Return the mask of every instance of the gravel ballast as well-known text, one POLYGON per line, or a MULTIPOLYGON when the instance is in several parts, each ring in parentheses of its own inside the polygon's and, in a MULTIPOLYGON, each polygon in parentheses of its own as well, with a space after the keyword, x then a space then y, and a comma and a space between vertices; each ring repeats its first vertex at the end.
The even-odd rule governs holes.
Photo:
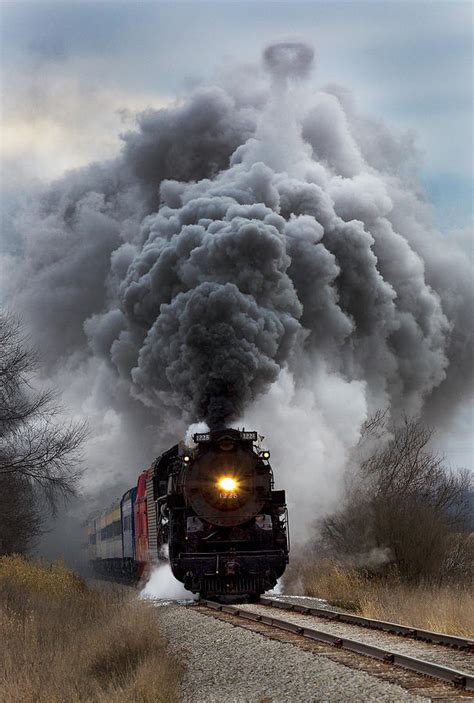
POLYGON ((239 605, 239 608, 245 610, 287 621, 303 627, 313 628, 342 638, 346 638, 383 648, 389 651, 413 657, 468 673, 474 674, 474 658, 472 654, 445 646, 415 640, 384 632, 355 625, 326 620, 317 616, 295 613, 264 605, 245 605, 239 605))
POLYGON ((356 703, 376 702, 429 701, 426 697, 411 693, 394 684, 379 679, 363 671, 354 670, 330 660, 326 657, 305 651, 291 644, 275 641, 238 627, 179 605, 169 605, 160 609, 162 632, 168 640, 171 648, 180 656, 186 668, 183 683, 183 703, 287 703, 333 702, 350 701, 356 703))

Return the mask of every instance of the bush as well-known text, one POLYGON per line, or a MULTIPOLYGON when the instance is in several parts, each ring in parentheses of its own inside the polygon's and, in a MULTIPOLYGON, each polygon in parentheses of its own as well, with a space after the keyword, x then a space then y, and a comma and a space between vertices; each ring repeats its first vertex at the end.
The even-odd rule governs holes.
POLYGON ((346 488, 339 510, 321 520, 317 539, 292 562, 285 575, 285 591, 304 594, 325 599, 332 605, 356 611, 365 616, 396 621, 412 626, 471 636, 474 631, 474 606, 471 586, 474 561, 474 542, 469 511, 472 505, 471 478, 467 472, 449 470, 441 457, 430 449, 431 432, 418 421, 406 419, 399 427, 388 427, 384 413, 379 413, 366 423, 361 440, 349 463, 346 478, 346 488))
POLYGON ((179 699, 179 667, 166 651, 166 644, 160 636, 157 612, 149 603, 138 602, 128 589, 109 588, 99 591, 89 589, 83 581, 59 563, 48 567, 30 562, 18 556, 0 558, 0 633, 2 644, 0 652, 0 679, 2 683, 2 700, 7 703, 80 703, 84 701, 102 703, 142 702, 167 703, 179 699))
POLYGON ((44 594, 52 598, 71 598, 88 592, 87 586, 83 580, 59 562, 48 566, 41 563, 29 561, 20 555, 12 555, 8 557, 0 557, 0 594, 4 595, 7 590, 32 597, 40 594, 44 594))
POLYGON ((472 575, 472 542, 467 531, 471 478, 467 472, 453 471, 444 465, 443 458, 429 449, 432 433, 419 422, 406 419, 402 425, 390 430, 382 414, 368 424, 347 476, 347 487, 340 510, 322 520, 320 527, 320 539, 317 549, 347 567, 361 567, 375 574, 395 569, 402 581, 413 582, 423 580, 470 579, 472 575))

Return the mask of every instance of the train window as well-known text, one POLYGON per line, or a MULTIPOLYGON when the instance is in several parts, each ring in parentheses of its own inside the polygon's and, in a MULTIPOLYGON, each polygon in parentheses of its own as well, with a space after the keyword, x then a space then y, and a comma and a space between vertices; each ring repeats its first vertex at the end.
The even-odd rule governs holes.
POLYGON ((89 535, 89 544, 94 545, 96 544, 96 534, 94 533, 89 535))
POLYGON ((121 535, 121 524, 120 520, 116 520, 113 522, 109 523, 106 527, 101 530, 101 540, 108 540, 121 535))
POLYGON ((112 522, 109 527, 109 538, 113 538, 119 536, 121 533, 121 529, 120 520, 115 520, 117 521, 112 522))

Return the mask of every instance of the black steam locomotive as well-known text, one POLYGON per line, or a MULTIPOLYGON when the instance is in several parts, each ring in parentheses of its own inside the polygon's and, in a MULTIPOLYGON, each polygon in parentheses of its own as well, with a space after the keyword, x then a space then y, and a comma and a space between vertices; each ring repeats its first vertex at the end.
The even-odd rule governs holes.
POLYGON ((163 498, 161 514, 160 531, 169 544, 169 557, 173 574, 188 590, 212 597, 223 595, 254 596, 271 589, 282 574, 288 561, 287 516, 284 491, 273 491, 273 478, 268 452, 255 449, 256 433, 228 429, 219 431, 196 434, 194 438, 196 447, 193 451, 184 450, 171 465, 166 460, 157 464, 158 481, 168 478, 167 494, 163 498))
POLYGON ((187 589, 204 597, 251 599, 274 587, 288 562, 288 523, 284 490, 274 490, 269 451, 258 449, 256 432, 226 429, 195 434, 193 450, 180 443, 161 455, 149 469, 140 474, 136 488, 131 489, 110 509, 89 522, 89 539, 94 564, 97 570, 117 575, 140 576, 166 555, 174 575, 187 589))

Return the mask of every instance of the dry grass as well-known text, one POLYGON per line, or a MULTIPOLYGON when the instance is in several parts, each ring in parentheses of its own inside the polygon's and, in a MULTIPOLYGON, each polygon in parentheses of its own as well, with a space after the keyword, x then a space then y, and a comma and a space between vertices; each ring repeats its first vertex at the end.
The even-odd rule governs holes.
POLYGON ((297 593, 325 599, 332 605, 358 612, 363 616, 386 620, 421 628, 434 630, 456 635, 472 637, 474 633, 474 598, 472 589, 465 583, 440 585, 424 584, 415 586, 403 583, 394 575, 382 579, 368 578, 358 571, 345 569, 329 560, 312 563, 300 562, 289 571, 285 584, 285 593, 297 593))
POLYGON ((119 590, 89 590, 83 581, 59 564, 48 568, 16 556, 0 558, 0 699, 6 703, 78 703, 85 701, 99 703, 170 703, 179 700, 180 666, 167 654, 165 641, 160 637, 157 610, 145 603, 137 601, 119 590))

